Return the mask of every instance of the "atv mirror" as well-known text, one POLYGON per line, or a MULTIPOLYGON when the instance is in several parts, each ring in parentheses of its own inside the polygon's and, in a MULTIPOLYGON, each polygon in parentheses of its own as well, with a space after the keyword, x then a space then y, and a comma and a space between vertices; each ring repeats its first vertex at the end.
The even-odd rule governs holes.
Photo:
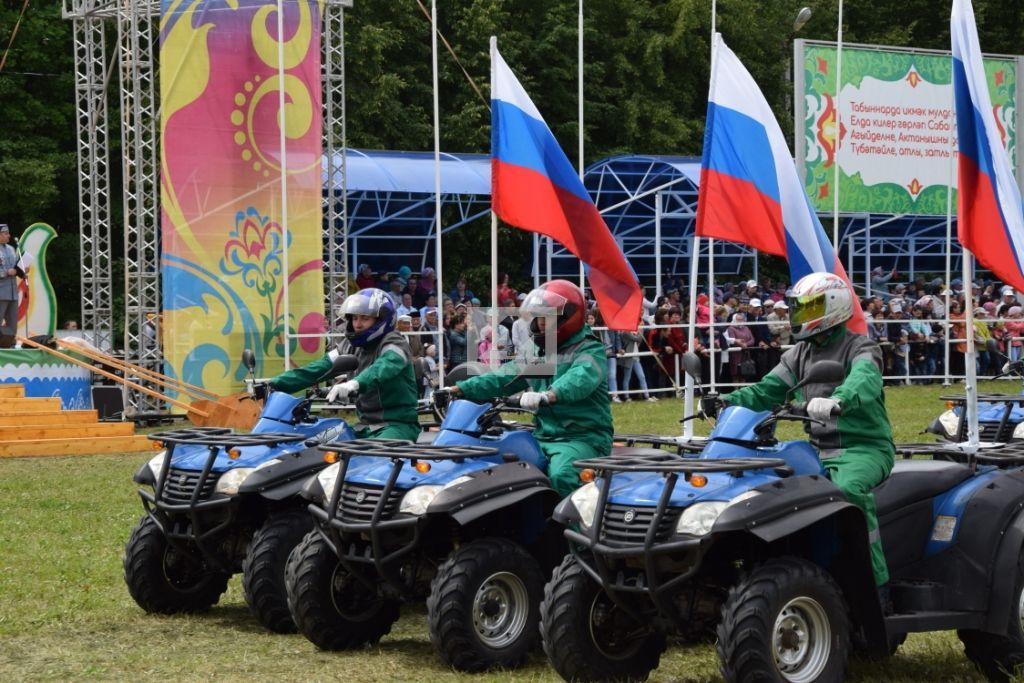
POLYGON ((844 365, 836 361, 818 361, 809 367, 806 374, 803 379, 793 386, 790 390, 791 393, 801 387, 811 384, 838 384, 845 378, 845 370, 844 365))
POLYGON ((332 366, 330 372, 331 376, 350 373, 358 368, 358 360, 356 356, 351 354, 343 354, 335 357, 332 362, 332 366))
POLYGON ((702 364, 699 356, 691 351, 686 351, 682 357, 682 364, 686 373, 692 377, 699 384, 702 373, 702 364))
POLYGON ((246 369, 251 373, 255 370, 256 364, 256 360, 255 355, 251 349, 247 348, 243 350, 241 357, 242 362, 246 369))

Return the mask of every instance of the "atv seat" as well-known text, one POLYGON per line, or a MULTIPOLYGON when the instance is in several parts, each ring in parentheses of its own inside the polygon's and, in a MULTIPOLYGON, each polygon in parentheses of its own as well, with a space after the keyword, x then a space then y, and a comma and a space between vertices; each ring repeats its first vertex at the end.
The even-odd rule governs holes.
POLYGON ((873 489, 878 516, 882 516, 889 512, 911 503, 933 497, 946 491, 967 479, 972 475, 970 468, 963 464, 951 462, 931 460, 898 460, 889 476, 873 489))

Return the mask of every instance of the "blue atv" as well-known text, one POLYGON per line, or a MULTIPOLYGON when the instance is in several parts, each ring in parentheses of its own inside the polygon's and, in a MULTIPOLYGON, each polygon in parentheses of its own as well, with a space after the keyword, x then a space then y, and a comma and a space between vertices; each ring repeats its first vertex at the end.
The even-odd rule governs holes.
MULTIPOLYGON (((802 405, 789 403, 765 413, 732 406, 724 411, 698 457, 683 457, 656 451, 578 461, 595 479, 561 502, 553 517, 564 526, 571 551, 546 585, 541 626, 544 648, 554 668, 567 680, 642 680, 657 666, 669 635, 714 632, 723 677, 728 681, 841 681, 852 645, 873 657, 890 656, 909 633, 957 629, 968 657, 992 680, 1004 680, 1024 659, 1024 450, 986 451, 974 456, 940 445, 912 454, 931 458, 899 460, 888 478, 874 490, 881 535, 891 577, 887 590, 875 589, 864 515, 827 479, 816 451, 804 441, 778 442, 773 432, 780 420, 809 420, 802 405)), ((843 375, 841 365, 819 362, 804 383, 831 381, 843 375)))
MULTIPOLYGON (((306 478, 327 466, 317 446, 321 442, 355 439, 352 430, 341 418, 318 419, 310 415, 311 398, 299 399, 278 391, 266 395, 266 385, 256 385, 257 394, 266 399, 258 421, 250 434, 239 434, 223 428, 188 428, 149 435, 163 449, 137 471, 133 481, 148 488, 138 490, 146 512, 131 534, 123 557, 124 577, 132 597, 146 612, 166 614, 204 610, 217 603, 233 573, 242 572, 244 594, 251 611, 264 626, 277 633, 296 630, 288 609, 284 583, 284 566, 290 551, 314 525, 298 494, 306 478)), ((355 357, 342 356, 335 363, 334 372, 355 370, 355 357)), ((251 371, 256 362, 248 350, 242 358, 251 371)))
POLYGON ((376 642, 391 630, 403 601, 426 601, 431 641, 444 662, 466 672, 521 665, 538 638, 539 605, 545 578, 565 552, 560 530, 548 521, 559 499, 545 473, 546 461, 527 424, 502 422, 501 412, 516 403, 512 398, 483 404, 453 400, 432 443, 381 444, 363 440, 322 446, 336 463, 310 479, 304 491, 317 526, 291 554, 285 573, 289 605, 300 632, 324 651, 353 648, 376 642))
MULTIPOLYGON (((1020 394, 979 394, 977 398, 978 402, 978 416, 979 440, 986 443, 1005 443, 1013 441, 1024 441, 1024 388, 1020 394)), ((967 397, 963 394, 941 396, 940 399, 946 401, 948 408, 926 427, 925 432, 934 434, 947 441, 960 443, 968 441, 968 427, 965 408, 967 397)), ((1010 376, 1024 379, 1024 360, 1011 361, 1007 360, 1002 371, 995 378, 1010 376)), ((989 340, 989 353, 1000 355, 995 340, 989 340)))

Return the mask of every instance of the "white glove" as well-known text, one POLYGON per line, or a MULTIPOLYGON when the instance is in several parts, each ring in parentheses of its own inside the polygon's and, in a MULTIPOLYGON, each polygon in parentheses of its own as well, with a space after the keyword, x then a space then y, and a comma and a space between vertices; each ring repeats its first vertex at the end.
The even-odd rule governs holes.
POLYGON ((810 400, 807 405, 806 412, 810 418, 821 421, 828 421, 834 409, 838 410, 841 404, 835 399, 818 397, 810 400))
POLYGON ((547 402, 547 396, 546 392, 525 391, 521 396, 519 402, 521 408, 528 410, 534 411, 542 404, 547 402))
POLYGON ((347 403, 350 395, 359 391, 359 383, 355 380, 349 380, 334 385, 326 397, 327 403, 333 403, 337 401, 343 403, 347 403))

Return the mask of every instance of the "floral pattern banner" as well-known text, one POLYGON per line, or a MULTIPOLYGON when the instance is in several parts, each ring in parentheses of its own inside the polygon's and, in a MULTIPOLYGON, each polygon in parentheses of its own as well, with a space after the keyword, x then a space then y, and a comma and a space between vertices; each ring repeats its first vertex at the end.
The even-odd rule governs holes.
MULTIPOLYGON (((324 331, 321 223, 321 166, 322 150, 320 21, 322 6, 314 0, 283 1, 283 34, 278 34, 278 3, 265 0, 163 0, 160 29, 161 151, 163 338, 166 373, 223 395, 239 391, 247 373, 240 360, 242 349, 251 348, 257 356, 256 376, 269 377, 283 370, 285 330, 293 334, 316 334, 324 331), (286 185, 286 211, 282 211, 282 176, 286 185), (286 97, 283 117, 279 106, 281 89, 286 97), (282 156, 281 125, 283 119, 285 144, 282 156), (289 295, 286 318, 285 281, 289 295)), ((321 339, 291 337, 289 351, 290 365, 300 365, 322 354, 321 339)))
MULTIPOLYGON (((956 211, 956 139, 950 54, 844 47, 837 127, 836 48, 832 45, 806 43, 803 55, 803 99, 797 102, 797 155, 803 169, 806 189, 817 211, 833 211, 836 162, 839 167, 839 208, 844 212, 946 215, 948 187, 953 186, 952 209, 956 211)), ((985 65, 995 116, 1013 165, 1017 168, 1016 60, 987 57, 985 65)))

